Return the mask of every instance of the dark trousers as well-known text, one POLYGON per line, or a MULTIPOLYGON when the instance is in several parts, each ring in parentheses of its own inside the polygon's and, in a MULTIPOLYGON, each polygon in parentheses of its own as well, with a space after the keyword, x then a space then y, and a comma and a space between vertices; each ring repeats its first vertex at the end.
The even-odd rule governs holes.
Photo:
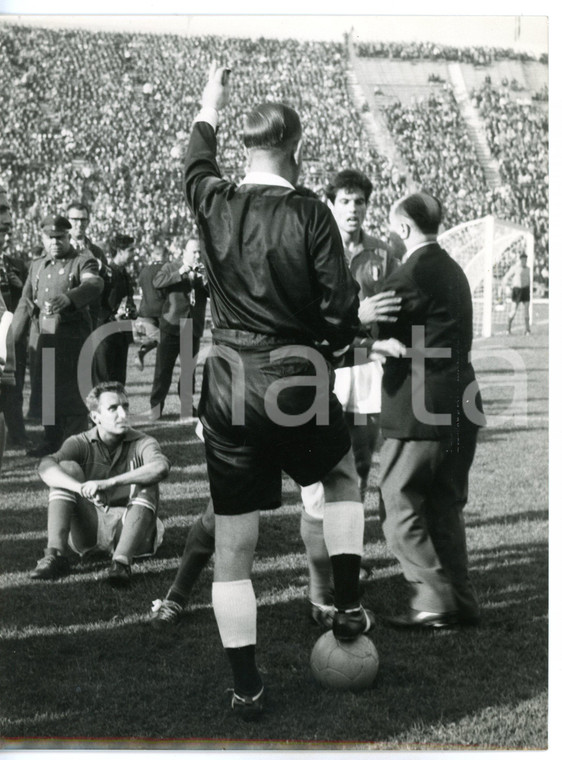
POLYGON ((128 348, 131 338, 130 333, 117 333, 108 336, 102 341, 96 350, 93 361, 92 372, 92 380, 94 385, 108 381, 116 381, 125 385, 126 381, 128 348))
POLYGON ((470 428, 462 433, 457 446, 446 440, 408 440, 386 439, 382 447, 380 477, 382 526, 389 547, 399 561, 405 578, 409 583, 412 594, 411 605, 413 609, 431 612, 458 611, 469 616, 478 615, 478 602, 468 576, 468 560, 463 512, 468 496, 468 476, 476 448, 477 428, 470 428))
POLYGON ((68 437, 88 430, 88 416, 85 411, 84 414, 76 415, 63 416, 57 419, 55 425, 44 425, 45 443, 54 451, 58 450, 62 444, 68 437))
POLYGON ((16 362, 15 373, 15 386, 5 386, 2 391, 4 399, 4 416, 9 435, 12 443, 19 444, 23 444, 26 439, 26 433, 23 412, 23 390, 25 378, 27 359, 27 338, 17 342, 15 346, 15 358, 16 362))
MULTIPOLYGON (((169 391, 176 361, 180 353, 180 335, 175 335, 162 330, 160 340, 157 349, 153 384, 150 399, 151 408, 159 407, 160 414, 162 413, 165 400, 169 391)), ((193 336, 193 356, 196 357, 199 351, 200 341, 200 337, 193 336)), ((195 384, 195 367, 194 366, 192 381, 194 390, 195 384)), ((181 375, 178 384, 178 394, 180 393, 180 389, 181 375)))

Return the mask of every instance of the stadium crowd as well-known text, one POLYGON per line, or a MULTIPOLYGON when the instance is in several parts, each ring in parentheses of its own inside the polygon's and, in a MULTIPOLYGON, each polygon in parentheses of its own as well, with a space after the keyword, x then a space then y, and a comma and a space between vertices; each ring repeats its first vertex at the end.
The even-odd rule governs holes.
POLYGON ((535 235, 535 277, 538 282, 544 281, 548 265, 548 115, 532 105, 521 104, 511 97, 508 84, 500 90, 487 83, 472 94, 474 105, 479 109, 487 129, 487 136, 492 154, 498 159, 503 185, 495 189, 489 188, 450 86, 444 85, 442 90, 408 106, 396 102, 384 108, 390 131, 416 182, 431 189, 439 197, 446 198, 446 227, 450 228, 462 222, 491 214, 532 228, 535 235))
POLYGON ((509 87, 496 88, 490 83, 484 83, 480 89, 472 91, 472 99, 486 126, 487 139, 493 156, 497 159, 502 180, 511 190, 499 205, 498 212, 519 223, 531 226, 535 239, 535 268, 539 281, 544 279, 548 266, 548 114, 533 104, 519 102, 509 87))
POLYGON ((486 46, 472 46, 462 47, 436 44, 431 42, 364 42, 356 45, 358 56, 407 60, 440 60, 466 62, 478 66, 485 66, 500 60, 538 61, 542 63, 548 63, 548 55, 546 54, 536 57, 524 51, 516 51, 510 48, 498 48, 486 46))
POLYGON ((237 86, 246 94, 243 104, 235 99, 225 114, 219 137, 227 178, 240 180, 245 172, 236 149, 239 145, 238 126, 241 113, 265 98, 277 98, 299 109, 307 123, 307 150, 302 183, 319 191, 328 174, 344 166, 361 165, 369 175, 379 178, 373 213, 366 226, 383 223, 392 200, 404 191, 403 179, 371 148, 347 91, 344 50, 342 44, 209 37, 189 39, 172 36, 53 30, 4 25, 0 31, 0 86, 2 95, 4 149, 0 154, 0 173, 9 190, 15 218, 13 248, 26 258, 37 239, 37 221, 46 213, 62 209, 71 197, 80 197, 93 208, 90 231, 94 240, 104 241, 118 228, 135 236, 137 272, 155 242, 171 244, 180 251, 188 237, 190 225, 181 202, 180 161, 189 126, 198 106, 194 72, 205 68, 212 58, 228 60, 237 70, 237 86))

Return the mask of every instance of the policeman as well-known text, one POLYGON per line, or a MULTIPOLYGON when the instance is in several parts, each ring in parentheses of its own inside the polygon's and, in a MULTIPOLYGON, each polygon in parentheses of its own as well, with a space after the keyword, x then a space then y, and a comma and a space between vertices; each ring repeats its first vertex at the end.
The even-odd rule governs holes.
POLYGON ((27 453, 31 456, 41 457, 56 451, 67 436, 87 430, 88 424, 87 411, 79 391, 77 368, 80 351, 92 328, 89 305, 98 298, 103 288, 103 282, 98 273, 97 261, 92 255, 79 255, 70 242, 70 223, 66 217, 50 215, 41 221, 42 240, 45 256, 32 261, 14 319, 14 336, 17 340, 27 321, 31 318, 30 341, 38 342, 33 378, 43 399, 42 419, 45 432, 44 443, 27 453), (54 369, 49 363, 53 353, 44 349, 54 350, 54 369))

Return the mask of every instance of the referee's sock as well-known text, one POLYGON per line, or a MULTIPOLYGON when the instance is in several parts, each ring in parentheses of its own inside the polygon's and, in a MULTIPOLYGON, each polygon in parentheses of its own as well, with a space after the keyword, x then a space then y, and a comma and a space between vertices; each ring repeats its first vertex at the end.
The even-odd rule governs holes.
POLYGON ((212 592, 213 607, 222 643, 228 658, 233 674, 235 692, 240 696, 254 696, 259 692, 263 685, 255 660, 255 650, 257 630, 257 605, 251 580, 245 579, 236 581, 213 583, 212 592))
POLYGON ((323 520, 311 516, 303 509, 301 513, 300 533, 306 550, 309 574, 309 597, 311 601, 320 604, 331 604, 333 587, 332 582, 332 566, 324 538, 323 520))
POLYGON ((214 552, 215 546, 214 536, 205 529, 201 515, 193 525, 188 533, 180 564, 172 585, 165 597, 184 606, 187 602, 193 586, 214 552))

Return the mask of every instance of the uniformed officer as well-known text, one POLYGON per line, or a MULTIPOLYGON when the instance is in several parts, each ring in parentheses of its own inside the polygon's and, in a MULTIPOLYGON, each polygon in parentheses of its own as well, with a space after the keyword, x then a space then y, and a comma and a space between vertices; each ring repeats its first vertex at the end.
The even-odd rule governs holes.
POLYGON ((103 280, 99 277, 97 262, 93 256, 77 254, 70 241, 70 223, 66 217, 49 215, 42 220, 41 227, 45 256, 32 261, 14 319, 14 336, 16 341, 31 317, 30 342, 37 341, 37 350, 33 377, 43 399, 42 419, 45 432, 45 442, 27 453, 32 456, 44 456, 57 450, 67 436, 87 430, 88 424, 87 411, 79 391, 77 371, 78 358, 83 345, 92 329, 89 305, 98 298, 103 288, 103 280), (50 363, 53 353, 43 349, 54 349, 54 368, 50 363))

